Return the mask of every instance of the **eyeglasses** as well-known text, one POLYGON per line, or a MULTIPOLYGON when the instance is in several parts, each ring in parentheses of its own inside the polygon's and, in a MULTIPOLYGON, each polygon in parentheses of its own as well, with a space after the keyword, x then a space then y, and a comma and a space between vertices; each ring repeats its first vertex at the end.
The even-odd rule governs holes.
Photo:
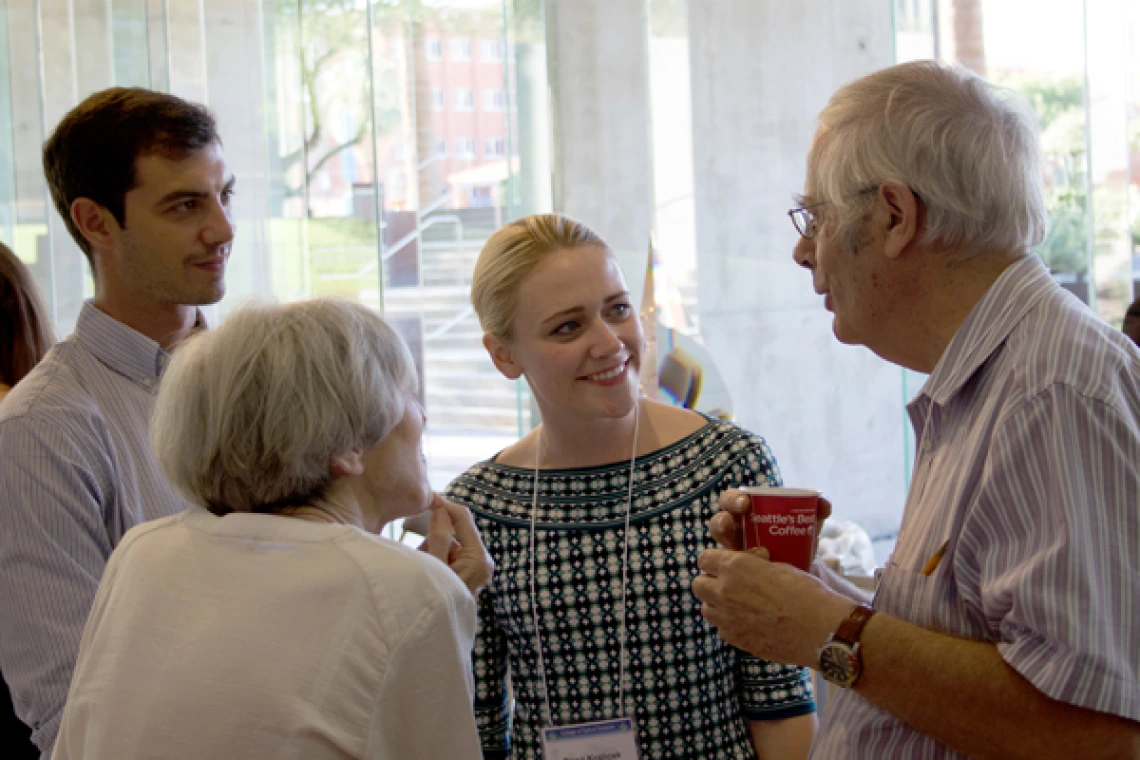
POLYGON ((813 209, 826 204, 827 202, 818 203, 792 209, 787 212, 794 226, 799 234, 805 239, 810 239, 814 237, 818 231, 818 227, 816 215, 813 209))
MULTIPOLYGON (((828 200, 792 209, 790 209, 787 213, 798 233, 805 239, 813 239, 818 231, 818 221, 815 209, 830 203, 828 200)), ((846 197, 851 198, 875 192, 879 189, 879 185, 875 184, 864 188, 854 195, 846 197)))

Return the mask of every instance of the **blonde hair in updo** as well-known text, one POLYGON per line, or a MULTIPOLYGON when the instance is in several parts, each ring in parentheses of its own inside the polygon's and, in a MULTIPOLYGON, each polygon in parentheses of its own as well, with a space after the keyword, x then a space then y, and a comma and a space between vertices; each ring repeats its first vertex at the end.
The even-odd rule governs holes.
POLYGON ((606 245, 598 234, 581 222, 561 214, 536 214, 519 219, 503 226, 489 238, 481 252, 473 273, 471 300, 484 332, 503 340, 511 339, 520 283, 549 255, 561 249, 606 245))

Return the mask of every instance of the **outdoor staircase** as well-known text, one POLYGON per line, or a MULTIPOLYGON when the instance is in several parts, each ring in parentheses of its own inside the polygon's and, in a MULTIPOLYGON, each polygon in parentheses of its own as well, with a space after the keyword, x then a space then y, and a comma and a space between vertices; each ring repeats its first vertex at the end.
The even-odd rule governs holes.
POLYGON ((464 225, 462 238, 457 241, 453 231, 440 226, 426 230, 420 252, 420 286, 385 289, 384 313, 395 321, 419 318, 422 340, 425 401, 433 430, 450 434, 467 434, 515 437, 529 429, 529 401, 524 387, 499 375, 482 344, 483 333, 470 304, 471 274, 482 246, 493 230, 489 224, 481 225, 480 221, 491 221, 489 212, 485 220, 478 217, 464 225))

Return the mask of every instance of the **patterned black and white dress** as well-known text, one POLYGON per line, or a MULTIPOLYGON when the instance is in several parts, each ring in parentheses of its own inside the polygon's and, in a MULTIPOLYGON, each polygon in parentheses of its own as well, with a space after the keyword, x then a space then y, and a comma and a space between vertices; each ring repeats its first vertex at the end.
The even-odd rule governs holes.
MULTIPOLYGON (((710 418, 700 430, 672 445, 637 460, 630 523, 625 710, 618 708, 619 648, 623 533, 629 481, 629 462, 584 469, 541 471, 535 546, 535 588, 551 710, 556 725, 604 719, 634 711, 643 757, 657 760, 754 759, 747 720, 777 720, 814 712, 815 704, 808 670, 757 659, 724 643, 700 615, 699 602, 689 589, 701 550, 714 544, 706 529, 720 493, 732 486, 781 483, 776 464, 764 440, 730 423, 710 418)), ((534 471, 498 464, 492 460, 474 466, 448 486, 446 497, 471 509, 497 567, 492 581, 479 600, 480 628, 473 655, 477 718, 485 758, 542 758, 540 733, 544 714, 531 602, 529 537, 534 471)))

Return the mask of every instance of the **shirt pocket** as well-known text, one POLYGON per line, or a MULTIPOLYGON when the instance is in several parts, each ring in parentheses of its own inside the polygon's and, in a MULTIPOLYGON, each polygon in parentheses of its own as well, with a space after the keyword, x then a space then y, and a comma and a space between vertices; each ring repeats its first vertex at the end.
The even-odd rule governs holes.
POLYGON ((874 598, 874 609, 919 626, 941 630, 947 630, 954 627, 950 618, 955 599, 952 566, 954 542, 947 538, 940 538, 918 542, 913 547, 896 550, 884 568, 874 598))

